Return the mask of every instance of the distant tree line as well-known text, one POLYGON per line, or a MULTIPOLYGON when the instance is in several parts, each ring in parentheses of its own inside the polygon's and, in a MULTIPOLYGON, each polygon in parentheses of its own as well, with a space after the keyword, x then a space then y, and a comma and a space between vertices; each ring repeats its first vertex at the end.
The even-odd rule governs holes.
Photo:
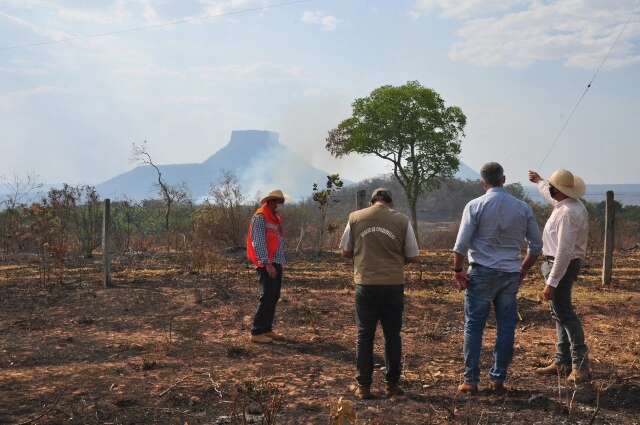
MULTIPOLYGON (((166 204, 162 198, 139 201, 127 199, 112 201, 114 248, 119 252, 143 252, 161 248, 175 251, 189 249, 196 245, 203 249, 243 247, 247 224, 257 205, 255 201, 247 201, 234 174, 226 172, 219 181, 211 185, 208 198, 198 206, 187 196, 176 197, 168 216, 166 204)), ((14 194, 4 197, 0 214, 0 253, 9 254, 28 252, 43 255, 60 262, 69 257, 91 258, 100 247, 101 239, 103 201, 93 186, 72 186, 64 184, 60 189, 52 189, 38 202, 26 203, 14 194)), ((288 249, 296 251, 330 249, 335 248, 349 213, 355 209, 356 192, 364 189, 369 197, 376 187, 387 187, 394 194, 394 207, 407 214, 411 207, 400 184, 393 178, 384 176, 366 180, 355 185, 343 186, 339 176, 332 175, 310 189, 307 200, 295 204, 287 203, 282 210, 285 221, 285 236, 288 240, 288 249)), ((425 237, 424 248, 433 247, 434 239, 428 235, 437 228, 441 232, 445 229, 455 233, 464 206, 467 202, 483 193, 479 181, 466 181, 447 178, 436 181, 431 192, 421 195, 416 203, 418 229, 425 237)), ((616 204, 618 247, 627 248, 636 244, 640 228, 640 206, 616 204)), ((587 204, 592 222, 591 249, 599 249, 604 225, 604 202, 587 204)), ((511 184, 505 188, 515 196, 531 204, 542 226, 550 213, 550 207, 530 201, 521 184, 511 184)), ((444 248, 449 241, 443 240, 438 248, 444 248)))

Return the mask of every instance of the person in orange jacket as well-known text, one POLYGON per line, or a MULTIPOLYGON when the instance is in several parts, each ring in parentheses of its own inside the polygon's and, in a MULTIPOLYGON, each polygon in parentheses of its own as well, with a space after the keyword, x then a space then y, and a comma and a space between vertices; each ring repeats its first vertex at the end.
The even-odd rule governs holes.
POLYGON ((251 331, 251 341, 255 343, 270 343, 274 340, 285 339, 282 335, 273 332, 273 325, 277 303, 280 297, 283 268, 285 263, 284 246, 284 240, 282 236, 282 220, 277 211, 278 207, 285 202, 284 193, 280 190, 274 190, 260 201, 261 206, 255 212, 250 223, 246 240, 247 256, 256 268, 260 283, 262 288, 258 306, 255 314, 251 331))

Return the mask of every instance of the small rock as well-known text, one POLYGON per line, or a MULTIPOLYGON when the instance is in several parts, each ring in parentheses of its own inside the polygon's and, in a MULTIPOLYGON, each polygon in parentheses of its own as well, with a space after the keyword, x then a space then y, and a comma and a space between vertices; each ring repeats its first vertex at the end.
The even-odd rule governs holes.
POLYGON ((529 398, 527 402, 531 405, 543 405, 547 403, 548 399, 542 394, 535 394, 530 397, 529 398))

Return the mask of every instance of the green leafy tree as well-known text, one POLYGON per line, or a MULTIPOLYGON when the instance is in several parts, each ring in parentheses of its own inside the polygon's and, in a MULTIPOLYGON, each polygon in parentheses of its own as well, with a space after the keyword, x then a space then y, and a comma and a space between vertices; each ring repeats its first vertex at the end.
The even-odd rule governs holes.
POLYGON ((338 174, 327 175, 326 185, 324 189, 320 190, 318 184, 314 182, 313 189, 313 199, 317 204, 320 211, 320 224, 318 238, 318 248, 317 250, 318 256, 322 251, 325 230, 332 230, 330 229, 326 229, 326 224, 327 214, 331 203, 336 203, 340 201, 333 197, 343 187, 343 183, 338 174))
POLYGON ((333 156, 338 157, 354 153, 375 156, 390 162, 393 167, 393 174, 404 190, 409 206, 413 225, 417 233, 417 213, 416 208, 419 196, 435 188, 439 178, 452 176, 459 169, 459 158, 466 119, 461 109, 455 106, 446 106, 444 101, 436 91, 422 86, 418 81, 411 81, 401 86, 385 85, 374 90, 368 97, 355 99, 351 117, 341 122, 338 127, 330 131, 326 143, 326 148, 333 156))

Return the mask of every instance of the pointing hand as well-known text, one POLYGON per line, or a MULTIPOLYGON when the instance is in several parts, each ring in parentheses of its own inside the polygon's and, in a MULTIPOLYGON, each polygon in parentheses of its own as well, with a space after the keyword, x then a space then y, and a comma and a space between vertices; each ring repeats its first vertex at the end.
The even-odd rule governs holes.
POLYGON ((529 170, 528 173, 528 177, 531 182, 535 184, 542 180, 542 177, 536 172, 532 170, 529 170))

